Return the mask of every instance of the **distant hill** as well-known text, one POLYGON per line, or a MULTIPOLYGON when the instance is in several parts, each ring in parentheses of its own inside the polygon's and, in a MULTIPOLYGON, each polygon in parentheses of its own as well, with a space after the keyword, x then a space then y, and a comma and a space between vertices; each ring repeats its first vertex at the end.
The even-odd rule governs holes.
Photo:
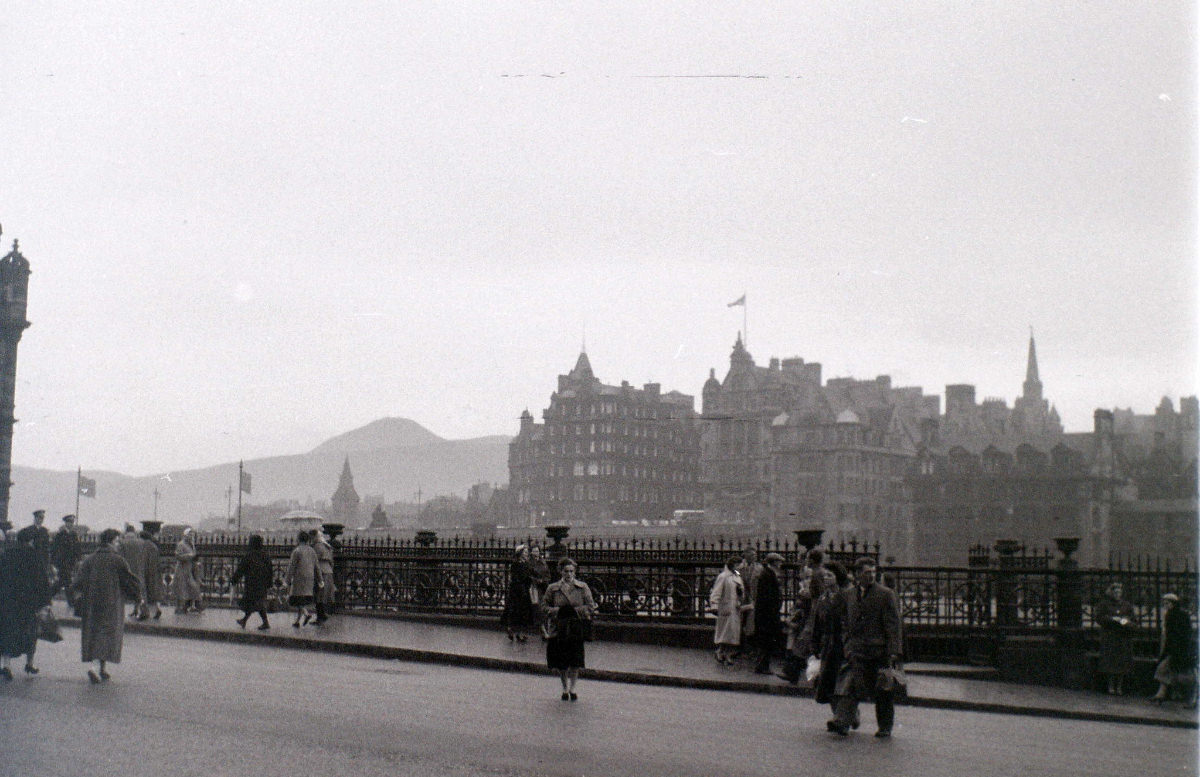
MULTIPOLYGON (((424 500, 443 493, 463 496, 475 482, 506 483, 509 436, 493 436, 464 440, 445 440, 409 419, 385 418, 327 440, 308 453, 247 460, 244 467, 252 478, 252 493, 242 498, 258 505, 289 498, 305 503, 329 499, 336 489, 345 457, 349 457, 356 490, 360 496, 381 495, 388 501, 412 501, 420 488, 424 500)), ((232 462, 205 468, 136 478, 112 472, 84 470, 84 475, 97 480, 96 499, 80 497, 80 522, 94 529, 150 519, 154 512, 154 489, 159 490, 158 517, 165 522, 197 524, 210 514, 226 514, 228 488, 233 488, 230 501, 236 511, 238 463, 232 462)), ((9 518, 18 527, 29 523, 33 508, 47 509, 47 525, 55 529, 61 515, 75 510, 75 472, 62 472, 14 466, 9 518)), ((364 524, 371 509, 364 510, 364 524)))

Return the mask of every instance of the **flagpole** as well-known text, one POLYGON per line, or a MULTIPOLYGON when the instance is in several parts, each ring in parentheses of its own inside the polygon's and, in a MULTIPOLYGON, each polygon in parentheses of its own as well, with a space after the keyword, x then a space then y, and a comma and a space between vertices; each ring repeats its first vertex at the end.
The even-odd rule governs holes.
POLYGON ((244 462, 239 459, 239 475, 238 479, 239 487, 238 489, 239 497, 237 519, 237 529, 240 536, 242 529, 242 494, 243 490, 242 486, 243 482, 243 470, 244 462))
POLYGON ((77 471, 77 478, 75 500, 75 509, 76 525, 81 526, 83 525, 79 515, 79 511, 80 503, 79 499, 80 495, 81 467, 79 467, 77 471))
POLYGON ((748 337, 748 305, 745 292, 743 294, 743 315, 744 319, 743 326, 743 333, 744 345, 747 349, 749 348, 748 337))

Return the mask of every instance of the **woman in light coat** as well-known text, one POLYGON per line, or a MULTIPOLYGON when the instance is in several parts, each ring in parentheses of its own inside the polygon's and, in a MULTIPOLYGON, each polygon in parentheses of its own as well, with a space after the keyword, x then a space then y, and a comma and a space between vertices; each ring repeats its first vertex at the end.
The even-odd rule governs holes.
POLYGON ((579 669, 585 667, 585 646, 596 606, 589 586, 575 577, 577 566, 571 558, 563 557, 558 564, 561 578, 548 586, 540 608, 551 626, 551 634, 546 643, 547 666, 559 672, 562 686, 562 700, 577 701, 575 690, 579 669))
POLYGON ((81 658, 84 663, 95 662, 97 671, 88 670, 88 679, 94 684, 109 680, 110 676, 106 670, 106 663, 120 663, 122 647, 125 600, 139 598, 142 586, 140 579, 130 568, 113 544, 120 534, 116 529, 106 529, 100 534, 100 547, 81 561, 72 582, 72 597, 76 613, 81 619, 81 658))
POLYGON ((201 603, 202 593, 195 572, 195 568, 197 552, 193 542, 193 531, 190 527, 185 529, 182 537, 175 547, 175 557, 176 563, 173 584, 173 591, 175 598, 175 613, 199 612, 202 608, 201 603))
POLYGON ((715 612, 717 616, 714 637, 716 648, 716 660, 724 665, 730 665, 734 663, 732 656, 741 644, 741 628, 742 614, 750 605, 745 604, 745 589, 741 577, 735 568, 742 560, 736 556, 728 558, 724 568, 715 581, 710 593, 709 610, 715 612))
POLYGON ((318 556, 310 543, 310 534, 306 531, 301 531, 298 538, 298 544, 291 554, 285 580, 290 589, 288 604, 297 609, 296 618, 292 625, 296 628, 309 623, 314 617, 312 608, 320 576, 318 556))

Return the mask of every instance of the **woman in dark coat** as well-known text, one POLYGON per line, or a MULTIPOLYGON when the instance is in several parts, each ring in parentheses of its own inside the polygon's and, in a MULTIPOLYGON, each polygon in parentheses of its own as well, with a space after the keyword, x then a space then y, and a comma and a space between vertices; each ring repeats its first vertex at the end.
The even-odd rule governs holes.
POLYGON ((533 573, 530 565, 528 548, 524 545, 519 545, 515 550, 515 557, 510 568, 509 583, 500 624, 505 628, 509 641, 526 642, 527 633, 533 621, 533 606, 531 592, 533 581, 533 573))
POLYGON ((1123 695, 1125 678, 1133 671, 1133 639, 1135 626, 1133 622, 1134 612, 1132 605, 1122 598, 1123 590, 1121 583, 1115 582, 1109 585, 1096 610, 1096 620, 1100 630, 1100 646, 1098 671, 1107 677, 1107 693, 1111 695, 1123 695))
POLYGON ((1194 685, 1196 656, 1189 614, 1183 607, 1179 596, 1173 593, 1169 593, 1163 596, 1163 603, 1165 610, 1163 618, 1163 629, 1160 643, 1159 662, 1156 668, 1155 679, 1161 685, 1151 700, 1159 704, 1168 699, 1172 684, 1181 684, 1190 680, 1194 685))
POLYGON ((37 644, 38 624, 37 613, 50 604, 50 590, 48 572, 43 554, 33 545, 38 533, 33 525, 24 528, 17 533, 17 544, 0 554, 0 677, 7 681, 13 679, 9 664, 11 658, 26 655, 24 672, 35 675, 38 671, 33 662, 37 644))
POLYGON ((546 644, 547 666, 559 672, 562 686, 562 700, 576 701, 577 697, 575 691, 579 670, 585 666, 585 633, 589 628, 596 607, 589 586, 575 577, 577 567, 574 561, 568 557, 563 557, 557 565, 562 578, 548 586, 541 608, 550 626, 550 636, 546 644))
POLYGON ((239 605, 244 615, 236 621, 244 629, 252 612, 257 612, 262 620, 258 630, 270 629, 264 600, 272 587, 274 574, 272 563, 264 548, 263 536, 255 534, 250 537, 246 554, 239 563, 231 579, 233 585, 244 579, 246 584, 239 605))
POLYGON ((120 533, 115 529, 105 529, 100 536, 100 547, 82 560, 72 583, 72 590, 75 612, 81 619, 81 658, 84 663, 95 662, 97 671, 88 670, 88 679, 94 684, 109 680, 110 676, 106 670, 106 663, 120 663, 122 650, 125 598, 139 600, 142 588, 141 580, 129 567, 114 545, 120 533))
POLYGON ((821 596, 814 604, 810 618, 811 636, 808 643, 812 651, 821 661, 820 671, 814 683, 814 698, 817 703, 835 705, 834 691, 839 670, 844 660, 843 608, 838 607, 838 600, 852 585, 848 574, 840 563, 832 561, 825 565, 821 596))

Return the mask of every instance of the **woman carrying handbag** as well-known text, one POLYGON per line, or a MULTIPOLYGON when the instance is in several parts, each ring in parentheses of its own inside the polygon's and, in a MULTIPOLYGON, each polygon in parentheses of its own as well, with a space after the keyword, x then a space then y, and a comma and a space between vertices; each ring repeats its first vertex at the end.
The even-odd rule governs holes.
POLYGON ((589 587, 575 577, 577 566, 570 557, 565 557, 557 563, 561 578, 548 586, 541 608, 546 620, 548 637, 546 646, 547 666, 559 672, 562 686, 561 700, 578 700, 575 691, 579 670, 585 666, 585 653, 584 642, 591 639, 591 622, 596 607, 589 587))

